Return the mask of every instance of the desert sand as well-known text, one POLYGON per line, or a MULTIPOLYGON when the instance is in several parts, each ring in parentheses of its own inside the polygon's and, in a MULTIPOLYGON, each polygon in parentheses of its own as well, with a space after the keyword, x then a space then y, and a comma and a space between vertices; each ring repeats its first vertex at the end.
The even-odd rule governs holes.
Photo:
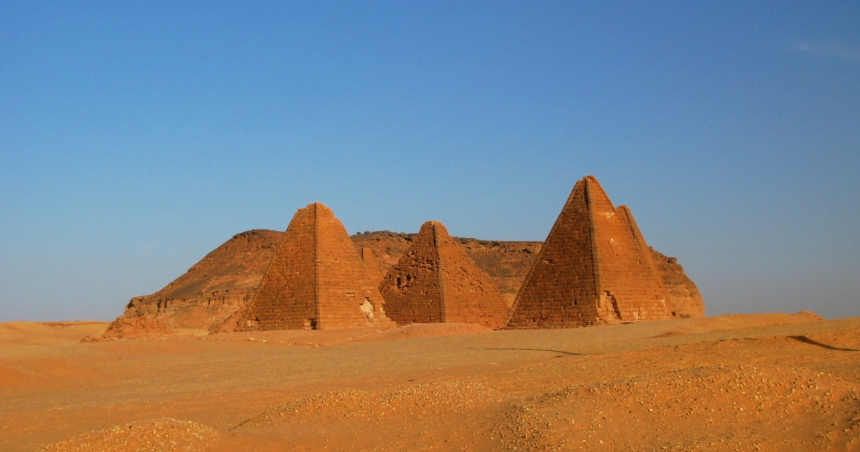
POLYGON ((500 331, 464 324, 426 324, 395 328, 363 328, 328 331, 279 331, 209 335, 190 330, 144 339, 81 343, 82 337, 103 333, 107 322, 3 323, 0 330, 0 451, 156 450, 198 451, 257 450, 537 450, 860 450, 860 317, 826 321, 811 313, 742 315, 670 320, 575 329, 500 331))

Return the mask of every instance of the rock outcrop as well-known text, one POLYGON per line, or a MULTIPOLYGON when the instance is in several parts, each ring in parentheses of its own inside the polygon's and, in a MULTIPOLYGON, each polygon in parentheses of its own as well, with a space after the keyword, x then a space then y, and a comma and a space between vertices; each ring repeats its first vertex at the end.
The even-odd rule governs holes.
POLYGON ((663 285, 666 290, 667 304, 672 315, 679 318, 704 317, 705 313, 705 305, 697 287, 689 278, 675 257, 668 257, 655 250, 650 248, 658 273, 662 279, 663 285))
POLYGON ((171 328, 210 329, 221 324, 238 310, 245 307, 254 295, 283 235, 282 232, 267 230, 250 230, 236 235, 208 254, 184 274, 154 294, 132 298, 127 305, 122 318, 141 317, 152 317, 171 328))
POLYGON ((449 235, 446 228, 439 222, 432 221, 424 223, 409 249, 403 254, 397 264, 389 270, 379 287, 386 304, 387 315, 399 325, 406 325, 414 323, 471 323, 493 328, 501 328, 507 319, 508 307, 488 274, 476 266, 474 261, 468 257, 460 244, 449 235))

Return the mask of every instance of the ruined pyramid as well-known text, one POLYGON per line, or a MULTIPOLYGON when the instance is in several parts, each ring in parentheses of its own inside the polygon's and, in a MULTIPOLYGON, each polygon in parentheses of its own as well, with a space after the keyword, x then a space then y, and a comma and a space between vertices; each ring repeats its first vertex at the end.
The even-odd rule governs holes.
POLYGON ((561 328, 670 318, 665 292, 650 251, 626 205, 615 208, 595 177, 587 176, 576 183, 564 207, 550 232, 537 260, 519 291, 513 304, 507 328, 561 328))
POLYGON ((368 274, 368 269, 340 221, 334 217, 333 212, 321 203, 313 203, 297 211, 286 231, 256 293, 239 323, 239 328, 246 330, 327 329, 394 324, 385 315, 383 307, 384 302, 377 288, 373 275, 368 274))
POLYGON ((488 274, 479 269, 441 223, 431 220, 423 224, 409 249, 389 271, 380 285, 380 291, 386 302, 386 314, 399 325, 415 323, 448 323, 455 322, 472 323, 494 328, 501 328, 507 319, 508 307, 488 274))

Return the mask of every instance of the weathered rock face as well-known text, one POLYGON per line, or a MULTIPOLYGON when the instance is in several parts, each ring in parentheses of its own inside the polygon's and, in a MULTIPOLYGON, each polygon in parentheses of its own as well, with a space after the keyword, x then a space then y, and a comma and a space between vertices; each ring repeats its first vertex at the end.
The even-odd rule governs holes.
POLYGON ((508 308, 489 275, 475 265, 458 242, 452 238, 441 223, 432 221, 424 224, 410 247, 401 257, 398 263, 388 271, 380 286, 380 291, 385 299, 388 315, 400 325, 415 323, 471 323, 493 328, 502 327, 506 321, 508 308))
POLYGON ((697 287, 686 275, 682 266, 678 264, 676 258, 666 256, 651 248, 650 248, 658 273, 662 278, 663 284, 666 290, 667 302, 668 307, 674 317, 684 318, 697 317, 705 317, 705 306, 697 287))
POLYGON ((653 258, 630 213, 625 207, 615 208, 595 178, 589 175, 576 183, 566 203, 548 236, 546 243, 525 281, 513 305, 508 328, 563 328, 631 321, 664 319, 670 316, 661 279, 655 273, 653 258))
POLYGON ((224 322, 227 318, 239 309, 245 307, 254 295, 264 273, 274 255, 283 233, 269 230, 251 230, 236 235, 207 255, 184 274, 153 295, 135 297, 129 302, 122 317, 126 318, 143 316, 155 318, 170 328, 186 328, 209 329, 224 322))
POLYGON ((329 329, 394 324, 386 316, 383 308, 384 302, 376 285, 376 277, 368 270, 343 226, 330 209, 320 203, 313 203, 298 211, 293 218, 262 280, 260 287, 239 323, 240 328, 246 330, 329 329))

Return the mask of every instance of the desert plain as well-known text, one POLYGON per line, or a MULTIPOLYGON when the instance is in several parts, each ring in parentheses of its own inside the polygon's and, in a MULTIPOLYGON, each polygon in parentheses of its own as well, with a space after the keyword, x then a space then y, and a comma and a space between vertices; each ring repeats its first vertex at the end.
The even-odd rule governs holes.
POLYGON ((206 335, 205 331, 185 330, 162 337, 82 343, 82 337, 102 334, 108 322, 2 323, 0 332, 0 451, 151 451, 450 450, 454 451, 635 450, 860 450, 860 318, 825 320, 808 311, 795 314, 756 314, 667 320, 572 329, 495 331, 469 324, 416 324, 401 327, 247 332, 206 335))

